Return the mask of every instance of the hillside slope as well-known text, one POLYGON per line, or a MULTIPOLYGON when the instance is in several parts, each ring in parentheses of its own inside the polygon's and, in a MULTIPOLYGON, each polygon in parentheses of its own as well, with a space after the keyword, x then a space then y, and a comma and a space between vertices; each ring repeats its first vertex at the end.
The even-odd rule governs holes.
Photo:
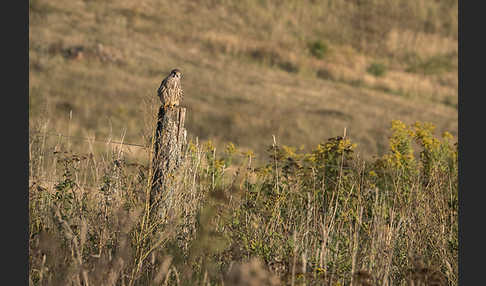
POLYGON ((261 156, 274 135, 281 144, 311 148, 330 137, 342 134, 345 127, 352 141, 358 144, 357 151, 367 157, 384 153, 391 120, 396 119, 409 123, 416 121, 429 121, 436 125, 438 132, 448 131, 457 136, 457 1, 375 1, 371 4, 363 4, 358 1, 216 1, 139 1, 88 1, 30 0, 29 47, 29 110, 31 131, 42 125, 48 130, 79 136, 95 135, 99 138, 124 135, 125 142, 143 143, 143 135, 149 133, 147 123, 159 103, 155 95, 160 82, 175 66, 184 72, 185 105, 188 109, 187 128, 191 136, 214 141, 219 151, 229 141, 245 149, 251 149, 261 156))

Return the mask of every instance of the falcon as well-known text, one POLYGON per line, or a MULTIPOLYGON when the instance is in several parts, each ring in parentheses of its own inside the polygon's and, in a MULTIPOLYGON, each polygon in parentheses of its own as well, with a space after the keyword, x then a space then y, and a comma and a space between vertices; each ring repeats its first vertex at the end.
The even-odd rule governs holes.
POLYGON ((182 72, 178 69, 173 69, 167 77, 163 79, 159 88, 157 92, 160 99, 165 109, 174 107, 178 106, 182 100, 183 96, 183 92, 181 84, 182 72))

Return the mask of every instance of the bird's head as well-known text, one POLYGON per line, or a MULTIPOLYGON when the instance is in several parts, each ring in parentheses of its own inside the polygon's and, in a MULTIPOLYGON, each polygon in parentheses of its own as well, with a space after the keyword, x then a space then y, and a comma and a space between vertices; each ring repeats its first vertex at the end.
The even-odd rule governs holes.
POLYGON ((182 72, 178 69, 173 69, 170 74, 172 77, 176 78, 181 79, 183 75, 182 76, 182 72))

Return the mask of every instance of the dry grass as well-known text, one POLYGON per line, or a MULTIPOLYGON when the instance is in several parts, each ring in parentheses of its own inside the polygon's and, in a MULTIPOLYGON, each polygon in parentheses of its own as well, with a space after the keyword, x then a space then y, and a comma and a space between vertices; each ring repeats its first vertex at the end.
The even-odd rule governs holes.
POLYGON ((307 154, 276 142, 268 148, 268 158, 263 165, 255 165, 250 154, 230 145, 222 155, 218 155, 210 142, 190 144, 171 190, 159 196, 166 207, 158 210, 149 201, 150 181, 150 155, 140 164, 128 163, 124 147, 107 145, 101 153, 75 154, 67 151, 70 142, 64 138, 52 143, 41 135, 33 135, 30 142, 29 213, 29 265, 31 285, 337 285, 423 285, 457 285, 458 265, 457 206, 457 149, 449 134, 440 139, 434 135, 430 126, 417 124, 410 127, 394 121, 390 146, 385 155, 372 161, 364 161, 353 153, 354 145, 346 138, 332 138, 307 154), (161 216, 152 216, 157 211, 161 216))
POLYGON ((99 138, 118 136, 126 130, 125 141, 132 142, 140 137, 140 123, 144 110, 141 101, 154 96, 160 81, 170 69, 177 66, 184 71, 185 104, 188 108, 188 132, 204 140, 212 139, 220 149, 230 141, 263 155, 262 146, 270 142, 273 133, 285 144, 305 145, 307 150, 346 127, 364 157, 384 151, 387 121, 399 119, 410 123, 416 120, 434 122, 441 131, 457 132, 457 2, 414 1, 402 3, 401 10, 385 1, 376 1, 375 6, 362 5, 359 1, 331 1, 327 3, 258 1, 181 1, 177 3, 150 1, 131 2, 127 1, 48 1, 36 0, 30 2, 29 56, 30 62, 29 83, 31 124, 42 116, 51 118, 49 129, 64 133, 69 129, 72 134, 80 136, 95 135, 99 138), (308 45, 316 40, 323 41, 329 49, 321 60, 313 57, 308 45), (375 77, 366 71, 373 62, 382 62, 387 70, 383 77, 375 77), (82 52, 72 54, 73 47, 80 47, 82 52), (67 121, 71 109, 73 118, 67 121))

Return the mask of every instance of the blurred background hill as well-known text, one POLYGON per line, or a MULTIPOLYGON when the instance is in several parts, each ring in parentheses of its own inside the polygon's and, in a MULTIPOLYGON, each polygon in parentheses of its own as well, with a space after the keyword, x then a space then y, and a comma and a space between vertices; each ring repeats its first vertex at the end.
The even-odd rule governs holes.
POLYGON ((230 141, 243 149, 252 149, 259 157, 273 141, 272 134, 282 144, 310 149, 331 137, 342 134, 345 127, 352 141, 358 144, 357 151, 364 157, 384 154, 391 120, 396 119, 408 123, 427 121, 437 126, 437 132, 448 131, 457 136, 458 60, 458 1, 412 0, 407 1, 369 0, 314 1, 226 0, 137 1, 119 0, 29 0, 29 118, 31 130, 38 129, 83 137, 94 136, 100 139, 111 137, 143 145, 151 117, 160 104, 155 93, 162 79, 175 67, 183 70, 184 106, 188 108, 186 126, 191 137, 213 141, 219 151, 230 141))

